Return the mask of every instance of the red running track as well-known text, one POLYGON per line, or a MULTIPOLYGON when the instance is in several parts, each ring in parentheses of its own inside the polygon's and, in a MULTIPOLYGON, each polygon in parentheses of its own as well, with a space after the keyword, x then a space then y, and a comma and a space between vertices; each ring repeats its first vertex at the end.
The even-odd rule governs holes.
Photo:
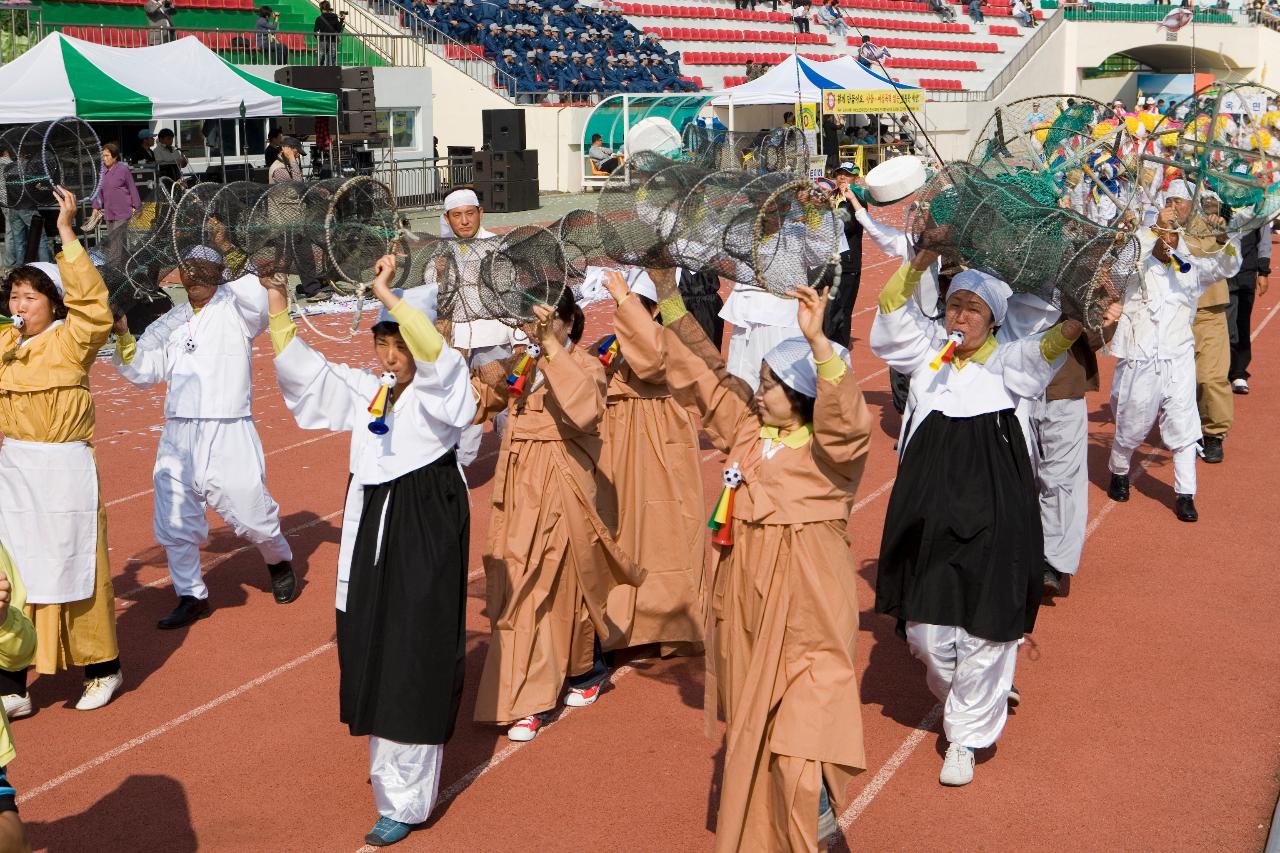
MULTIPOLYGON (((1274 722, 1280 694, 1272 498, 1280 469, 1271 439, 1280 411, 1280 303, 1273 294, 1258 301, 1254 394, 1240 399, 1223 466, 1200 466, 1199 525, 1182 525, 1173 518, 1170 457, 1150 447, 1130 504, 1113 506, 1105 497, 1105 457, 1112 425, 1105 393, 1090 398, 1090 524, 1083 565, 1072 595, 1046 608, 1021 657, 1017 679, 1024 701, 966 789, 942 789, 936 781, 943 745, 921 667, 871 606, 879 536, 896 462, 891 448, 899 421, 889 402, 886 371, 865 346, 875 295, 894 265, 870 247, 855 322, 854 369, 880 422, 849 530, 861 568, 855 581, 864 611, 858 644, 868 769, 849 789, 840 821, 854 850, 1258 850, 1276 797, 1280 738, 1274 722)), ((105 362, 94 368, 103 495, 107 503, 126 689, 108 708, 88 714, 74 711, 79 674, 39 677, 30 687, 38 713, 13 724, 19 755, 9 771, 37 851, 357 851, 376 817, 367 781, 367 746, 338 723, 332 605, 339 518, 346 477, 347 438, 298 430, 280 403, 264 334, 255 350, 256 414, 268 461, 268 476, 305 583, 300 600, 284 608, 272 603, 262 560, 213 516, 205 561, 214 615, 185 631, 161 632, 153 626, 175 604, 162 553, 151 537, 150 471, 162 418, 160 391, 128 387, 105 362)), ((595 706, 565 714, 530 744, 510 745, 500 730, 469 721, 488 633, 480 568, 496 444, 489 434, 474 479, 467 685, 457 732, 446 749, 441 802, 431 823, 395 848, 404 851, 695 851, 712 849, 720 745, 701 736, 702 660, 639 661, 614 673, 612 687, 595 706)), ((301 333, 328 354, 355 363, 373 362, 365 339, 342 345, 318 340, 305 327, 301 333)), ((723 463, 708 451, 703 472, 709 502, 723 463)), ((610 308, 592 309, 588 339, 607 323, 610 308)), ((336 332, 348 317, 317 320, 336 332)))

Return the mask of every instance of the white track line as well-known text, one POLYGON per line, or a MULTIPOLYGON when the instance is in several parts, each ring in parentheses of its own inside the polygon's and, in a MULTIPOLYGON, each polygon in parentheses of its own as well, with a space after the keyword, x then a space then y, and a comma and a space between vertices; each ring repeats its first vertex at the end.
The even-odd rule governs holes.
MULTIPOLYGON (((545 724, 533 741, 513 742, 468 772, 440 794, 432 811, 437 810, 454 799, 483 776, 503 763, 522 748, 538 741, 545 736, 544 732, 576 710, 572 707, 565 707, 554 720, 545 724)), ((611 685, 616 685, 617 681, 634 671, 632 666, 623 666, 612 672, 608 680, 611 685)), ((369 844, 357 849, 356 853, 373 853, 379 849, 369 844)))
POLYGON ((203 704, 68 771, 18 796, 19 804, 25 803, 62 785, 106 763, 135 748, 147 743, 251 690, 256 688, 334 648, 334 642, 328 642, 203 704))
POLYGON ((1267 315, 1259 326, 1252 331, 1250 341, 1254 341, 1280 310, 1280 303, 1276 304, 1267 315))
MULTIPOLYGON (((265 453, 263 457, 268 457, 304 446, 327 439, 339 434, 335 432, 329 432, 322 435, 294 443, 265 453)), ((105 509, 131 500, 152 494, 154 489, 151 488, 110 501, 104 504, 105 509)))

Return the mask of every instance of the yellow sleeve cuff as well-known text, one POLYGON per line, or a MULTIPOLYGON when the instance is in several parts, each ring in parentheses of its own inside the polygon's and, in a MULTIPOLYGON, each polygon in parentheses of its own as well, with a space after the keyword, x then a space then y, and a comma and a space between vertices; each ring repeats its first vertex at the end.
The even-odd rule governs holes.
POLYGON ((1070 349, 1073 342, 1065 338, 1061 330, 1061 323, 1051 328, 1041 340, 1040 348, 1042 355, 1047 362, 1051 363, 1070 349))
POLYGON ((890 279, 879 295, 879 309, 882 314, 892 313, 906 305, 923 275, 923 271, 914 269, 909 263, 900 267, 890 279))
POLYGON ((847 366, 844 361, 840 358, 839 353, 833 351, 832 355, 825 360, 816 363, 817 373, 819 377, 832 383, 838 383, 843 377, 847 370, 847 366))
POLYGON ((245 253, 236 249, 231 249, 225 253, 224 259, 228 270, 233 280, 241 277, 247 265, 248 259, 245 253))
POLYGON ((296 336, 296 325, 287 309, 279 313, 269 315, 269 333, 275 355, 281 353, 296 336))
POLYGON ((660 302, 659 306, 660 312, 664 326, 670 326, 688 313, 682 298, 678 293, 660 302))
POLYGON ((60 255, 66 261, 71 262, 77 259, 85 252, 78 239, 63 245, 63 249, 60 255))
POLYGON ((410 305, 403 299, 389 312, 400 327, 400 334, 416 361, 435 362, 443 350, 444 339, 425 314, 410 305))
POLYGON ((126 365, 131 363, 136 354, 136 339, 129 333, 117 335, 116 347, 121 363, 126 365))

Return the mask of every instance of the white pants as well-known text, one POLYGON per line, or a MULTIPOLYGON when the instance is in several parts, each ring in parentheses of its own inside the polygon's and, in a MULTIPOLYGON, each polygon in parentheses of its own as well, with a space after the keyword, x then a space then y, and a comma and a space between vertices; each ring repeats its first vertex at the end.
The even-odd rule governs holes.
POLYGON ((766 354, 779 343, 791 337, 799 336, 800 332, 796 326, 776 326, 747 323, 742 326, 734 325, 729 346, 726 368, 729 373, 748 383, 754 391, 759 389, 761 364, 766 354))
POLYGON ((1141 361, 1118 359, 1113 379, 1111 405, 1117 422, 1109 463, 1110 473, 1128 475, 1133 451, 1140 446, 1158 419, 1162 441, 1174 456, 1175 493, 1194 496, 1196 490, 1195 447, 1201 436, 1201 425, 1196 400, 1196 379, 1194 353, 1189 351, 1175 358, 1141 361))
POLYGON ((943 722, 948 742, 975 749, 981 749, 994 744, 1002 732, 1007 716, 1009 691, 1013 684, 1019 641, 998 643, 975 637, 958 627, 909 622, 907 626, 907 638, 912 654, 926 664, 928 688, 944 705, 943 722))
POLYGON ((443 744, 405 744, 371 735, 369 739, 370 777, 376 807, 380 815, 408 824, 420 824, 426 822, 434 807, 438 793, 443 755, 443 744))
POLYGON ((1078 568, 1084 540, 1088 508, 1088 412, 1085 400, 1081 398, 1049 401, 1039 400, 1032 407, 1030 418, 1033 451, 1039 490, 1039 504, 1043 533, 1045 561, 1057 571, 1074 575, 1078 568))
POLYGON ((171 580, 178 595, 206 599, 209 593, 202 579, 199 548, 207 541, 206 505, 215 510, 238 535, 255 545, 268 565, 292 559, 292 552, 280 529, 279 508, 267 491, 262 447, 251 418, 221 420, 207 419, 167 419, 161 436, 153 476, 155 499, 153 525, 156 542, 166 549, 171 580))
MULTIPOLYGON (((466 467, 472 464, 477 458, 482 440, 484 424, 475 424, 462 430, 457 449, 457 457, 460 465, 466 467)), ((510 343, 491 346, 477 347, 471 351, 468 361, 469 367, 474 369, 496 360, 507 358, 513 354, 514 350, 510 343)), ((500 438, 502 427, 505 423, 506 413, 502 412, 494 420, 494 429, 500 438)))

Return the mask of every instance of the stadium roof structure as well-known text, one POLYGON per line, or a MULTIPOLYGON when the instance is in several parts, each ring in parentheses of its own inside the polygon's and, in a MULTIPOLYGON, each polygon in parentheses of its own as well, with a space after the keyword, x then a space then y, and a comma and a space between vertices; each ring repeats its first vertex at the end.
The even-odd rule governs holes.
POLYGON ((821 103, 823 90, 851 90, 874 91, 911 90, 917 87, 897 83, 863 67, 853 57, 845 56, 822 62, 818 62, 791 55, 755 80, 717 92, 711 102, 711 106, 739 106, 805 103, 821 103))
POLYGON ((0 123, 13 124, 54 120, 72 116, 88 121, 178 119, 223 119, 296 115, 332 115, 337 113, 337 96, 288 87, 257 77, 227 62, 190 35, 166 44, 137 48, 116 48, 90 43, 55 32, 0 70, 0 123))

